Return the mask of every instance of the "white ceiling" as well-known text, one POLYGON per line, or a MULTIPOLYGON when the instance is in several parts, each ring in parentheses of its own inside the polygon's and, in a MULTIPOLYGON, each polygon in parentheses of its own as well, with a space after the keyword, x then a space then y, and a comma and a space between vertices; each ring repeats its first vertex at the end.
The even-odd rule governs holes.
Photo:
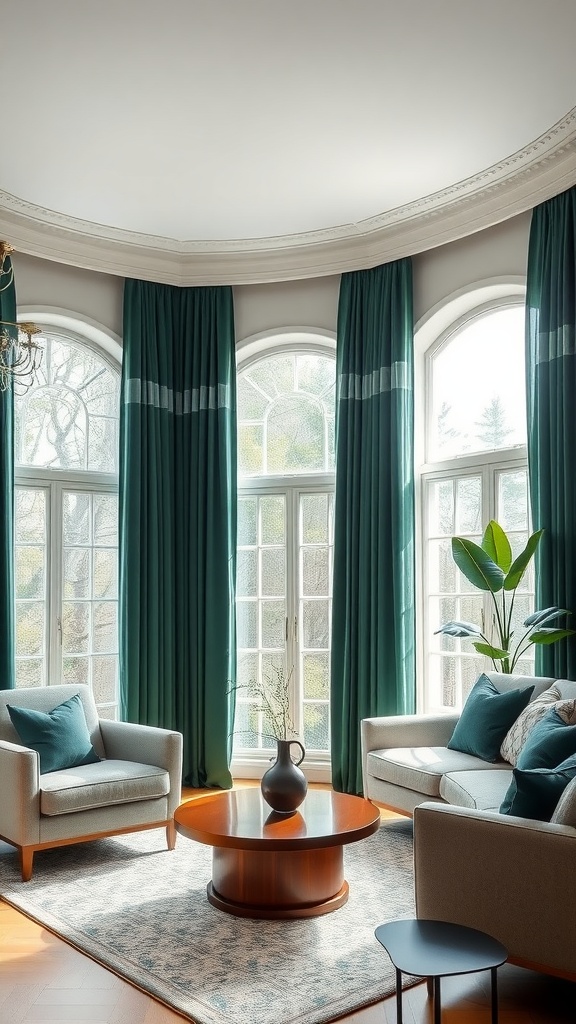
POLYGON ((375 0, 56 0, 14 0, 2 11, 2 89, 0 187, 0 233, 23 251, 95 269, 186 284, 303 277, 372 265, 457 238, 521 212, 576 182, 575 0, 375 0))

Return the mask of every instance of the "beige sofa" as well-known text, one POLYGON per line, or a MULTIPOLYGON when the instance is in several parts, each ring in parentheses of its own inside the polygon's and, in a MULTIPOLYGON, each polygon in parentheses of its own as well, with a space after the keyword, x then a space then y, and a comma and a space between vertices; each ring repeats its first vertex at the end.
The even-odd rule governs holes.
MULTIPOLYGON (((361 737, 364 796, 394 810, 410 814, 425 800, 479 809, 498 809, 511 781, 512 766, 505 761, 490 763, 468 754, 448 749, 446 745, 458 720, 459 713, 395 716, 364 719, 361 724, 361 737)), ((500 691, 533 685, 532 700, 555 683, 563 698, 576 698, 576 682, 548 677, 509 675, 487 672, 487 676, 500 691)))
MULTIPOLYGON (((576 981, 576 892, 572 881, 576 859, 576 778, 567 786, 550 822, 541 822, 497 812, 512 776, 512 766, 503 761, 492 765, 445 747, 458 716, 442 717, 419 715, 366 720, 362 726, 365 795, 383 804, 413 815, 416 912, 420 919, 437 919, 477 928, 491 934, 505 945, 512 963, 576 981)), ((534 684, 533 699, 554 683, 564 698, 576 698, 576 682, 539 677, 512 677, 486 673, 500 689, 534 684)))

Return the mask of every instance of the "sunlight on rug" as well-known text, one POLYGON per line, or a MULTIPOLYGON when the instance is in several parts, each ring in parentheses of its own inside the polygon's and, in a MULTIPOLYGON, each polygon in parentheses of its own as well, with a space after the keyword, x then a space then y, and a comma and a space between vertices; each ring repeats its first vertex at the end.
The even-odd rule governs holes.
POLYGON ((387 955, 374 937, 374 928, 385 921, 413 916, 412 823, 407 820, 386 822, 374 836, 345 848, 345 872, 350 888, 349 902, 337 912, 320 917, 293 921, 255 921, 222 914, 206 901, 206 884, 210 880, 211 849, 179 837, 175 852, 163 849, 164 831, 148 832, 36 853, 33 879, 21 884, 16 853, 0 856, 0 890, 6 901, 69 941, 109 968, 200 1024, 320 1024, 379 1000, 395 990, 394 971, 387 955))

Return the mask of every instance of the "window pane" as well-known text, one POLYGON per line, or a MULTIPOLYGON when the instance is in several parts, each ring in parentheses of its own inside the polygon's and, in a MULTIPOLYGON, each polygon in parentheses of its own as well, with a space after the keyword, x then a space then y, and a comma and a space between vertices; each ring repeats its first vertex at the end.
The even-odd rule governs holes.
POLYGON ((119 377, 100 356, 87 347, 46 333, 37 337, 44 348, 44 355, 36 385, 24 394, 15 396, 15 453, 17 465, 65 469, 94 469, 117 474, 118 458, 117 422, 119 403, 119 377))
POLYGON ((455 333, 437 350, 432 359, 432 399, 429 461, 436 461, 470 453, 494 450, 526 443, 525 385, 524 376, 524 309, 521 305, 498 309, 476 317, 455 333))
POLYGON ((299 472, 322 471, 325 463, 325 446, 323 409, 316 403, 311 402, 304 396, 285 396, 276 401, 270 411, 267 422, 266 453, 266 467, 269 474, 299 472))
POLYGON ((45 658, 47 642, 46 602, 47 572, 47 496, 44 488, 22 487, 15 488, 15 547, 14 551, 15 595, 15 658, 16 685, 21 686, 42 685, 45 681, 45 658))
POLYGON ((527 536, 529 515, 528 502, 528 477, 525 469, 512 472, 501 472, 498 477, 499 490, 498 497, 498 521, 505 531, 520 531, 527 536))
POLYGON ((240 549, 237 553, 237 597, 249 596, 253 597, 257 595, 257 549, 245 550, 240 549))
POLYGON ((334 465, 334 424, 335 360, 326 356, 293 353, 266 357, 239 373, 237 394, 238 412, 238 464, 240 475, 302 473, 332 470, 334 465))

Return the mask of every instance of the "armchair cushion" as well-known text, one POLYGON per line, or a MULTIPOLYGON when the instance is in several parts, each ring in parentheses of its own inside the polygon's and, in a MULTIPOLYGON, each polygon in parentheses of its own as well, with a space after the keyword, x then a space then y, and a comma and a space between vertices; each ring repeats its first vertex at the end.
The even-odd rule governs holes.
POLYGON ((152 765, 120 760, 108 760, 51 773, 40 778, 40 812, 44 815, 59 815, 136 801, 154 799, 168 795, 170 788, 170 777, 167 771, 152 765))
POLYGON ((68 768, 95 763, 101 761, 92 745, 80 696, 76 694, 48 712, 14 706, 10 704, 6 705, 11 720, 22 743, 38 752, 40 759, 40 773, 44 774, 68 768))
POLYGON ((501 760, 500 748, 503 740, 512 724, 527 705, 534 690, 532 686, 500 692, 491 680, 484 673, 479 678, 468 696, 457 724, 447 745, 449 749, 461 751, 493 763, 501 760))

